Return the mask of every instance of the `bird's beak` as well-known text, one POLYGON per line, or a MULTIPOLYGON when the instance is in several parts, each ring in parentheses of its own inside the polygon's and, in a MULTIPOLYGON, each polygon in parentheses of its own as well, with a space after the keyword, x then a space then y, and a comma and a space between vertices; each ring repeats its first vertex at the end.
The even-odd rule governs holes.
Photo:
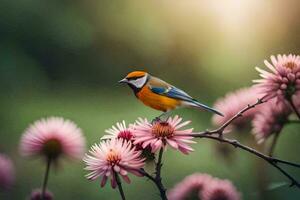
POLYGON ((125 78, 119 81, 117 82, 120 83, 128 83, 128 80, 125 78))

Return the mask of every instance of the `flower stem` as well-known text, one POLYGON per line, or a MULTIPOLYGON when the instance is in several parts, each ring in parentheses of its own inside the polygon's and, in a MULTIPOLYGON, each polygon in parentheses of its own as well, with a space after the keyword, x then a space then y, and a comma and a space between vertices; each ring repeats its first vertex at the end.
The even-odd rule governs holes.
POLYGON ((122 200, 126 200, 125 195, 123 190, 121 181, 119 176, 117 172, 114 172, 114 173, 116 180, 119 192, 122 200))
POLYGON ((269 150, 268 154, 271 158, 273 155, 273 153, 275 149, 275 147, 277 143, 280 132, 276 132, 273 139, 272 143, 269 150))
POLYGON ((51 158, 48 158, 47 160, 47 164, 45 173, 42 187, 41 200, 45 200, 45 195, 48 181, 50 169, 51 161, 52 161, 51 158))
POLYGON ((161 174, 162 162, 163 151, 163 147, 162 147, 159 152, 159 155, 158 160, 156 164, 156 171, 155 182, 160 192, 161 199, 163 200, 167 200, 166 191, 166 190, 162 182, 161 174))
POLYGON ((155 176, 150 174, 147 172, 142 168, 138 170, 134 169, 131 170, 135 170, 144 176, 148 178, 155 184, 160 193, 161 199, 164 200, 168 200, 166 193, 166 190, 162 182, 161 173, 162 164, 163 148, 161 148, 159 152, 159 155, 157 163, 156 161, 155 172, 155 176))
POLYGON ((292 99, 293 98, 288 98, 288 100, 292 108, 300 120, 300 113, 297 108, 292 99))

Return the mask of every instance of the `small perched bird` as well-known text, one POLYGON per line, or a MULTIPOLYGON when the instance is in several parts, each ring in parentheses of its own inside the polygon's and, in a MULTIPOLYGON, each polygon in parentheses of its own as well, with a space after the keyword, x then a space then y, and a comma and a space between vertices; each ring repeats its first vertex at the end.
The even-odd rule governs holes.
POLYGON ((164 112, 161 116, 170 111, 180 107, 192 107, 197 108, 201 110, 205 110, 210 111, 216 114, 223 116, 223 114, 218 111, 203 104, 199 102, 193 98, 185 92, 166 82, 143 71, 135 71, 130 73, 123 79, 118 82, 121 83, 125 83, 129 85, 134 92, 135 96, 146 105, 150 107, 164 112))

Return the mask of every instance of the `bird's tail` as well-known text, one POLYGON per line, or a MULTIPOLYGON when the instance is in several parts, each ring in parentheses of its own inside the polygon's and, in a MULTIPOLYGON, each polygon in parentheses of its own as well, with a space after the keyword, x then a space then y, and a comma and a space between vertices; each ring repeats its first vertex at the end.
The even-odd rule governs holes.
POLYGON ((196 108, 199 109, 209 111, 221 116, 225 116, 222 113, 212 108, 201 103, 196 100, 192 100, 190 101, 185 101, 183 104, 183 105, 196 108))

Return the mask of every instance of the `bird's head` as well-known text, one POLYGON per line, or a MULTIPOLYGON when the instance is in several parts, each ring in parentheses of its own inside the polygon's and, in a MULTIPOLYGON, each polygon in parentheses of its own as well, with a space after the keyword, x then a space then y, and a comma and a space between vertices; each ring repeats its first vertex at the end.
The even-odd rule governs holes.
POLYGON ((147 82, 150 76, 149 74, 143 71, 135 71, 131 72, 123 79, 118 82, 121 83, 125 83, 129 85, 134 91, 137 91, 143 87, 147 82))

